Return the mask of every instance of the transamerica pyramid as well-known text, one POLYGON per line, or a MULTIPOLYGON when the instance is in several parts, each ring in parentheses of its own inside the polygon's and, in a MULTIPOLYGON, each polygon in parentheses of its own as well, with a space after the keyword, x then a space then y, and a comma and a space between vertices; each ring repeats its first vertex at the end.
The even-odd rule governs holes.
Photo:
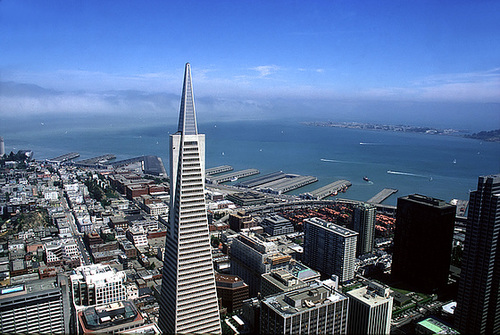
POLYGON ((178 127, 178 131, 170 136, 170 209, 166 240, 158 324, 163 333, 221 333, 220 319, 212 260, 204 192, 205 180, 205 134, 198 134, 191 78, 190 64, 186 63, 178 127))

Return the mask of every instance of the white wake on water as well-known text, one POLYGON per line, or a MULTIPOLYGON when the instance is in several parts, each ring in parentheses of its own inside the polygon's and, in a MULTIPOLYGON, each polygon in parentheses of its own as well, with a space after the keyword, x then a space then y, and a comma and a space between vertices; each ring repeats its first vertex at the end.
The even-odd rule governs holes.
POLYGON ((396 171, 388 170, 387 173, 390 174, 400 175, 409 176, 419 177, 423 178, 427 178, 431 179, 432 177, 424 175, 411 173, 407 172, 396 171))

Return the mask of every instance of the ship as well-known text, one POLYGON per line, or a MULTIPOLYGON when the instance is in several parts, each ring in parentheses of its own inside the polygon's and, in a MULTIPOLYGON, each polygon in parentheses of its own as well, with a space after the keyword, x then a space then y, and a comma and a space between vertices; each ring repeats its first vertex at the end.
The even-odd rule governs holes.
POLYGON ((368 177, 366 175, 365 177, 364 175, 363 180, 369 182, 370 181, 368 177))

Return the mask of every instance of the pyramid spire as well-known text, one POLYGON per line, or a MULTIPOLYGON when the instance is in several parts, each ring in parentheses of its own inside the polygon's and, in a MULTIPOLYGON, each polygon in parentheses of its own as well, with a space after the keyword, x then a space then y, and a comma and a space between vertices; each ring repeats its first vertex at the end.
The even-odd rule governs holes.
POLYGON ((193 92, 192 88, 191 75, 191 71, 190 64, 186 62, 185 69, 184 80, 183 87, 180 110, 179 118, 178 131, 184 135, 198 135, 197 127, 193 92))

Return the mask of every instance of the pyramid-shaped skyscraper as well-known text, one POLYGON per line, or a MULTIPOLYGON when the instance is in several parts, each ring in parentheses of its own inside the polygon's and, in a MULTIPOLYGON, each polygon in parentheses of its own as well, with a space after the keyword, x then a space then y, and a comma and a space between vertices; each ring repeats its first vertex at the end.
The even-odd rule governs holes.
POLYGON ((204 192, 205 180, 205 134, 198 134, 191 78, 190 64, 186 63, 178 127, 178 131, 170 136, 170 212, 166 240, 158 325, 163 333, 221 333, 215 278, 212 262, 207 215, 204 192))

